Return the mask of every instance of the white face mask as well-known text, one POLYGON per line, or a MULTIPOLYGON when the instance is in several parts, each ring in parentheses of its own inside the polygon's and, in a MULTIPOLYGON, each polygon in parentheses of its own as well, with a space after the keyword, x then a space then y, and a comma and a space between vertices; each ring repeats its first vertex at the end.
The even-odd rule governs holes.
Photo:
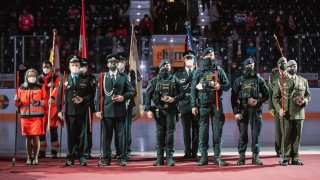
POLYGON ((78 74, 80 70, 79 67, 75 66, 72 66, 70 69, 71 73, 74 74, 78 74))
POLYGON ((48 74, 50 71, 50 69, 48 68, 43 68, 43 72, 44 74, 48 74))
POLYGON ((186 66, 191 67, 193 66, 193 60, 187 60, 186 62, 186 66))
POLYGON ((119 70, 123 70, 125 68, 125 64, 121 62, 119 62, 117 67, 118 67, 119 70))
POLYGON ((81 73, 84 74, 87 72, 87 68, 85 67, 81 67, 80 70, 81 73))
POLYGON ((28 77, 28 82, 31 83, 35 83, 36 81, 36 77, 28 77))

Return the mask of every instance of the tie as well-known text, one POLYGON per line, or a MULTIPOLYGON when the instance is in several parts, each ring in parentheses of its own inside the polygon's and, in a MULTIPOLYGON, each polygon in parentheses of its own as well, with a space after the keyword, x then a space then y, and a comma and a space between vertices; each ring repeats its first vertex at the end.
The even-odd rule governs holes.
POLYGON ((188 73, 189 77, 189 81, 191 79, 192 75, 191 69, 189 69, 188 73))
POLYGON ((111 80, 113 85, 115 84, 115 75, 113 73, 111 76, 111 80))
POLYGON ((76 85, 77 81, 77 76, 73 76, 73 84, 76 85))

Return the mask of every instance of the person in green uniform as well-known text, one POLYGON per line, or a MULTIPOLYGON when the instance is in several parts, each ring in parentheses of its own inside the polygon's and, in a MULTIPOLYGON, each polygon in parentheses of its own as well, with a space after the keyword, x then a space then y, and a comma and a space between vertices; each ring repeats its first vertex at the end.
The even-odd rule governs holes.
POLYGON ((247 148, 248 138, 248 125, 250 124, 251 128, 251 132, 252 142, 251 149, 253 154, 252 159, 252 164, 257 165, 263 165, 263 164, 259 157, 260 147, 260 134, 262 127, 262 104, 267 101, 269 96, 269 92, 267 84, 263 78, 259 74, 255 72, 254 67, 254 60, 251 58, 249 58, 244 61, 244 68, 243 75, 237 78, 234 83, 232 89, 231 98, 231 102, 239 130, 239 134, 238 149, 240 156, 237 165, 245 165, 245 153, 247 148))
POLYGON ((285 57, 281 57, 278 61, 277 63, 277 67, 273 68, 272 72, 269 77, 269 92, 268 105, 268 109, 270 113, 274 117, 275 131, 275 146, 276 156, 279 157, 280 157, 281 153, 281 141, 282 137, 281 134, 281 130, 279 114, 275 112, 275 108, 273 103, 272 101, 273 89, 277 86, 278 86, 279 79, 281 76, 281 72, 285 73, 286 66, 287 60, 285 57))
POLYGON ((179 79, 178 79, 170 73, 171 67, 169 60, 163 59, 160 63, 160 70, 159 74, 150 81, 148 85, 147 90, 146 106, 148 118, 155 118, 156 124, 156 140, 157 160, 153 164, 153 166, 157 166, 164 165, 164 151, 166 148, 166 162, 168 166, 174 166, 175 164, 173 159, 174 149, 174 136, 176 128, 176 116, 178 112, 177 103, 183 98, 185 93, 179 79), (153 101, 155 106, 151 106, 151 100, 153 101))
POLYGON ((181 117, 183 129, 183 134, 185 149, 185 153, 183 157, 187 159, 190 158, 197 158, 198 147, 199 141, 199 126, 198 117, 192 115, 192 110, 190 100, 191 102, 190 97, 192 77, 194 70, 194 64, 195 52, 190 50, 183 53, 185 64, 184 68, 180 69, 175 75, 180 81, 182 84, 185 91, 185 95, 183 99, 179 101, 179 110, 181 114, 181 117))
POLYGON ((209 147, 208 143, 209 139, 209 117, 211 117, 212 122, 213 138, 214 164, 217 164, 221 166, 225 166, 228 164, 221 159, 221 147, 222 141, 221 139, 223 126, 225 122, 225 118, 222 105, 222 92, 230 90, 230 84, 225 73, 223 69, 219 67, 216 63, 214 54, 214 50, 212 47, 208 47, 203 51, 202 56, 204 60, 203 66, 198 69, 194 71, 191 87, 191 100, 192 114, 196 116, 199 114, 199 148, 201 155, 201 159, 197 163, 198 166, 208 165, 208 151, 207 153, 209 147), (217 79, 217 83, 215 80, 215 72, 216 70, 218 75, 217 79), (218 98, 218 108, 216 102, 216 98, 218 98), (218 97, 216 97, 216 91, 218 91, 218 97))
POLYGON ((286 66, 286 70, 287 72, 284 76, 284 92, 282 89, 282 83, 279 79, 279 85, 274 89, 272 97, 272 101, 274 102, 275 110, 279 114, 282 125, 282 145, 283 149, 282 160, 278 163, 283 166, 287 166, 291 158, 293 165, 305 165, 299 158, 299 152, 301 136, 302 132, 303 124, 305 117, 305 107, 310 102, 311 96, 308 81, 304 78, 300 76, 296 75, 297 71, 297 64, 295 60, 289 60, 286 66), (284 100, 284 107, 282 107, 282 93, 284 100))

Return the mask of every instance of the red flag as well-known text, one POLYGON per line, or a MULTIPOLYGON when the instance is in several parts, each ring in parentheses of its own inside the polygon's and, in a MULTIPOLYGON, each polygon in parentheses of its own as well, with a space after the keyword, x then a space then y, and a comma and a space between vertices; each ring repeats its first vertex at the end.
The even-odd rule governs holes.
POLYGON ((79 55, 81 58, 85 58, 86 60, 87 56, 87 46, 86 41, 87 43, 86 25, 85 7, 84 1, 85 0, 82 0, 82 8, 81 19, 80 30, 79 47, 79 55))

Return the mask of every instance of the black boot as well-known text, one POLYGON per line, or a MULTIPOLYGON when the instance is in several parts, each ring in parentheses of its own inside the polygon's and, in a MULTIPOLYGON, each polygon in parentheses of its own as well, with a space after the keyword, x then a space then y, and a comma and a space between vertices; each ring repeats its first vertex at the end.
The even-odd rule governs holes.
POLYGON ((38 158, 45 158, 46 154, 46 153, 47 152, 43 151, 40 150, 38 154, 38 158))
POLYGON ((175 164, 175 163, 173 159, 173 157, 167 157, 167 166, 174 166, 175 164))
POLYGON ((50 158, 52 159, 56 159, 57 157, 57 151, 53 150, 51 150, 51 153, 50 158))
POLYGON ((201 155, 201 159, 197 162, 197 166, 203 166, 208 165, 208 159, 207 155, 201 155))
POLYGON ((173 159, 174 150, 172 149, 168 149, 166 152, 167 162, 166 160, 167 166, 174 166, 175 164, 175 163, 173 159))
POLYGON ((153 166, 159 166, 164 165, 164 160, 163 155, 161 156, 157 156, 157 160, 153 163, 153 166))
POLYGON ((239 159, 237 163, 237 165, 245 165, 245 153, 240 153, 239 159))
POLYGON ((214 164, 221 166, 225 166, 228 164, 226 162, 221 159, 222 158, 218 156, 214 156, 214 164))
POLYGON ((262 161, 259 159, 259 153, 253 153, 252 164, 257 165, 263 165, 262 161))

